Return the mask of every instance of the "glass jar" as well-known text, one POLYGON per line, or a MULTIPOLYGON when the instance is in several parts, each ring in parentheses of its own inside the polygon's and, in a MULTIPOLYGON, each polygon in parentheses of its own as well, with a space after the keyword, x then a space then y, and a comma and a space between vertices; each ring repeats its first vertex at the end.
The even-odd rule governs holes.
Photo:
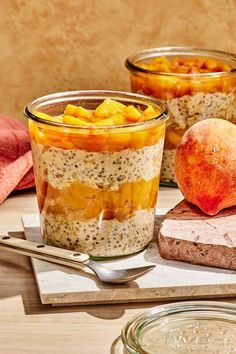
POLYGON ((108 257, 121 256, 137 252, 144 248, 152 239, 154 224, 154 210, 156 203, 163 150, 165 129, 168 113, 166 107, 161 103, 153 99, 141 95, 112 91, 77 91, 53 94, 39 98, 26 106, 25 113, 29 120, 29 125, 36 182, 36 188, 41 220, 41 230, 43 238, 47 244, 89 254, 94 257, 108 257), (140 123, 112 126, 79 126, 41 119, 39 112, 55 117, 62 116, 67 104, 79 105, 91 111, 108 98, 126 105, 130 105, 144 109, 151 105, 158 114, 155 118, 140 123))
POLYGON ((133 318, 127 324, 122 331, 122 340, 129 353, 136 354, 197 354, 201 353, 218 354, 231 354, 236 353, 236 306, 232 304, 222 302, 200 301, 192 301, 190 302, 181 302, 164 305, 159 306, 133 318))
POLYGON ((185 131, 195 123, 203 119, 210 118, 221 118, 236 123, 236 56, 232 54, 220 51, 185 47, 168 47, 164 48, 156 48, 142 51, 133 56, 129 57, 126 61, 126 66, 130 73, 131 88, 133 92, 141 93, 158 99, 167 104, 170 112, 170 118, 167 124, 161 178, 162 184, 171 185, 175 185, 174 166, 175 151, 185 131), (199 58, 205 66, 210 68, 202 73, 195 72, 189 69, 189 73, 183 73, 163 72, 168 70, 168 62, 159 67, 164 71, 156 71, 150 66, 153 60, 160 60, 160 58, 165 58, 173 62, 173 60, 180 62, 189 61, 199 58), (221 64, 222 72, 209 72, 214 69, 214 60, 221 64), (224 71, 226 66, 232 70, 224 71))

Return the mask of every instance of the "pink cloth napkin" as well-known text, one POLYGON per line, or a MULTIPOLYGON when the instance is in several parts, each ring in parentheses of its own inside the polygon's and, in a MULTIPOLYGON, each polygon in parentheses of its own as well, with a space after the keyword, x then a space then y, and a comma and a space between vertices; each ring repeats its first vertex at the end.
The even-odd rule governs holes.
POLYGON ((35 186, 32 159, 30 148, 31 150, 29 134, 26 126, 25 126, 20 122, 13 118, 5 115, 0 115, 0 204, 4 201, 13 190, 20 190, 29 188, 35 186))

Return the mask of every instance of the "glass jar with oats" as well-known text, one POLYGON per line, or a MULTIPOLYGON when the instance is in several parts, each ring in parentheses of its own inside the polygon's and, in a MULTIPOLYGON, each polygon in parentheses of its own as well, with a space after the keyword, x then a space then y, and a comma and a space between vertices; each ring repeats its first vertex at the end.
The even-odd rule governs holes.
POLYGON ((131 88, 133 92, 140 93, 151 96, 160 100, 166 104, 170 112, 170 118, 167 124, 161 178, 162 184, 175 185, 174 166, 175 151, 185 131, 195 123, 203 119, 212 118, 220 118, 236 123, 236 55, 220 51, 185 47, 167 47, 165 48, 156 48, 142 51, 133 56, 129 57, 126 61, 126 66, 130 74, 131 88))
POLYGON ((141 95, 112 91, 77 91, 54 94, 40 98, 26 106, 25 113, 29 120, 29 124, 36 181, 36 188, 41 220, 42 236, 47 244, 86 253, 94 257, 108 257, 128 255, 143 249, 152 240, 154 224, 154 211, 158 190, 166 124, 168 112, 165 106, 158 101, 141 95))

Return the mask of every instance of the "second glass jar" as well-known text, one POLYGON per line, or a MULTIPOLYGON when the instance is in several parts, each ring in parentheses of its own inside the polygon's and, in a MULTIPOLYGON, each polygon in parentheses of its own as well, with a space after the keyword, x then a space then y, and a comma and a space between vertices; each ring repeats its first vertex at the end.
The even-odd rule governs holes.
POLYGON ((210 118, 217 118, 226 119, 236 124, 236 55, 216 50, 199 49, 187 47, 165 47, 163 48, 156 48, 142 51, 133 56, 129 57, 126 61, 126 66, 130 73, 131 88, 133 92, 141 93, 158 99, 162 101, 168 106, 170 113, 170 118, 167 124, 163 161, 161 176, 161 183, 169 185, 175 185, 174 166, 175 151, 185 131, 195 123, 203 119, 210 118), (198 67, 193 67, 196 63, 198 67))

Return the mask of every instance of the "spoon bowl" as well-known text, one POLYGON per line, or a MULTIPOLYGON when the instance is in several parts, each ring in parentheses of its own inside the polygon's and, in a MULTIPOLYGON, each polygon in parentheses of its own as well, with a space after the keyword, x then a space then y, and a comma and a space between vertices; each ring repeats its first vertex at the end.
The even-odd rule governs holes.
POLYGON ((135 280, 137 278, 155 268, 155 265, 144 266, 142 267, 131 268, 119 270, 113 270, 105 267, 94 261, 90 260, 87 263, 87 265, 98 277, 102 282, 114 284, 119 284, 124 283, 135 280))

